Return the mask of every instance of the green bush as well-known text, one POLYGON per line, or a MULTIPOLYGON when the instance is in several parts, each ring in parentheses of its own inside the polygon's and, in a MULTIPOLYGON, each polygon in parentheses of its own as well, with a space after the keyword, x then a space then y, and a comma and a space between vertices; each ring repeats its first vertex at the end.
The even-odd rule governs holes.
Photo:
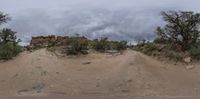
POLYGON ((125 50, 127 47, 127 42, 125 41, 113 41, 115 42, 111 42, 110 46, 111 48, 109 49, 115 50, 122 51, 120 50, 125 50))
POLYGON ((166 44, 173 43, 169 40, 162 39, 160 38, 156 38, 156 40, 155 38, 153 42, 159 44, 166 44))
POLYGON ((108 41, 108 39, 106 38, 102 38, 100 39, 95 39, 93 44, 93 48, 98 51, 103 52, 105 52, 107 50, 119 50, 117 51, 125 50, 127 47, 127 42, 125 41, 108 41))
POLYGON ((200 58, 200 43, 197 44, 192 46, 189 50, 190 55, 194 58, 199 60, 200 58))
POLYGON ((200 60, 200 42, 192 44, 193 45, 189 46, 189 49, 185 51, 181 51, 180 48, 180 46, 174 44, 168 43, 170 42, 166 43, 162 43, 157 41, 155 43, 155 41, 151 43, 149 42, 150 43, 146 43, 143 45, 138 45, 133 48, 135 50, 140 51, 145 54, 152 56, 152 55, 155 56, 164 56, 170 59, 177 61, 182 61, 185 55, 189 54, 187 53, 189 52, 192 58, 195 59, 200 60))
POLYGON ((167 57, 173 60, 180 61, 183 59, 184 53, 182 52, 178 52, 171 50, 167 51, 166 50, 165 54, 167 57))
POLYGON ((125 50, 127 47, 127 42, 125 41, 110 41, 106 38, 97 39, 93 40, 89 40, 85 37, 75 36, 76 37, 71 37, 66 40, 65 44, 67 47, 66 53, 69 55, 76 55, 80 53, 85 54, 87 54, 87 50, 90 49, 95 49, 97 51, 101 52, 105 52, 107 50, 119 50, 117 51, 125 50))
POLYGON ((48 48, 56 46, 56 42, 52 41, 50 41, 47 46, 48 48))
POLYGON ((141 48, 142 52, 143 52, 148 55, 152 55, 155 51, 158 51, 158 45, 154 43, 146 43, 142 48, 141 46, 142 50, 141 48))
POLYGON ((87 54, 87 51, 85 50, 88 50, 88 42, 87 38, 83 37, 71 37, 67 39, 66 42, 67 47, 68 47, 66 52, 67 52, 68 55, 76 55, 80 53, 85 54, 87 54))
POLYGON ((95 44, 93 46, 94 49, 98 51, 103 52, 106 50, 110 49, 110 45, 108 39, 106 38, 102 38, 99 40, 100 39, 96 39, 94 40, 95 44))
POLYGON ((168 58, 173 60, 180 61, 183 59, 184 53, 185 52, 179 52, 172 49, 172 44, 163 44, 152 42, 148 42, 150 43, 146 43, 142 46, 139 46, 141 45, 135 47, 136 50, 139 51, 140 51, 146 54, 151 56, 154 55, 152 56, 157 56, 162 55, 168 58))
POLYGON ((10 59, 15 56, 19 54, 21 51, 21 47, 18 45, 12 42, 8 42, 5 44, 1 44, 0 47, 0 59, 5 59, 6 60, 10 59))

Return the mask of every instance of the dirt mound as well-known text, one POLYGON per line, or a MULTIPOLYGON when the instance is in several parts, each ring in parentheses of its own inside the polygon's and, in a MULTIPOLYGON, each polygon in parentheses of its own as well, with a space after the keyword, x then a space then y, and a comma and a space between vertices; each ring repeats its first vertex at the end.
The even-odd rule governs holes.
POLYGON ((200 78, 197 77, 200 75, 200 69, 196 63, 195 67, 196 68, 188 71, 182 66, 163 63, 137 52, 129 50, 121 55, 117 55, 97 53, 92 53, 85 56, 60 58, 45 49, 41 49, 31 53, 25 52, 19 56, 12 60, 6 62, 0 63, 0 97, 9 97, 20 98, 20 99, 29 97, 35 99, 34 97, 40 98, 55 99, 55 96, 62 97, 66 97, 72 99, 97 99, 101 98, 106 99, 133 99, 133 97, 140 99, 145 98, 151 99, 170 98, 176 99, 191 98, 197 98, 200 94, 200 78))

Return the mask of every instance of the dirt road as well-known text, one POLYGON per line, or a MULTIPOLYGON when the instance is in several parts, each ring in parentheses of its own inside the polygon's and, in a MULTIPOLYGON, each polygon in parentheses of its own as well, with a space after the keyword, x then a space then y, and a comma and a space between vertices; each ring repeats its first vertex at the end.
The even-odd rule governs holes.
POLYGON ((114 55, 95 53, 90 54, 85 56, 75 57, 58 57, 50 52, 46 51, 45 49, 41 49, 31 53, 25 52, 18 56, 14 59, 6 62, 0 63, 0 99, 60 99, 196 99, 200 98, 200 65, 194 64, 194 69, 190 70, 186 70, 184 66, 178 65, 173 65, 173 63, 164 63, 135 51, 128 50, 122 55, 114 55))

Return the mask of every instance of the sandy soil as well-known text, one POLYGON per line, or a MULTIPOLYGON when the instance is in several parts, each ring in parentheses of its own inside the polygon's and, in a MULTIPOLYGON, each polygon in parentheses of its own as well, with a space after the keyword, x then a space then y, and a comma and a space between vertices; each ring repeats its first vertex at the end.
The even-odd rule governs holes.
POLYGON ((128 50, 122 55, 113 55, 96 53, 90 54, 86 56, 74 57, 58 57, 45 49, 41 49, 30 53, 26 52, 23 53, 19 56, 12 60, 5 62, 0 63, 0 99, 69 99, 200 99, 200 65, 194 64, 195 68, 190 70, 186 70, 184 66, 178 65, 174 65, 170 63, 165 63, 144 55, 138 52, 128 50))

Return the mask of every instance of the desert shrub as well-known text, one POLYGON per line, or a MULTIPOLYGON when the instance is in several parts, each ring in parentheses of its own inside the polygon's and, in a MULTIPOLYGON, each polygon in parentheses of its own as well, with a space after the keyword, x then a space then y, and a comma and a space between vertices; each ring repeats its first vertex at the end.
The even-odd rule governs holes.
POLYGON ((103 52, 106 50, 110 49, 110 45, 108 39, 106 38, 102 38, 100 39, 95 39, 94 42, 95 42, 93 46, 94 49, 98 51, 103 52))
POLYGON ((194 58, 199 60, 200 58, 200 43, 197 44, 194 45, 193 44, 189 50, 190 55, 194 58))
POLYGON ((47 46, 48 48, 56 46, 56 42, 52 41, 50 41, 47 46))
POLYGON ((125 50, 127 47, 127 42, 125 41, 117 41, 114 43, 113 47, 114 45, 113 49, 114 47, 114 50, 122 51, 120 50, 125 50))
POLYGON ((153 42, 159 44, 164 44, 173 43, 169 40, 162 39, 160 38, 156 38, 156 40, 155 38, 153 42))
POLYGON ((156 52, 159 52, 159 48, 158 44, 151 42, 150 42, 143 44, 144 45, 139 44, 133 47, 135 48, 132 49, 139 51, 140 51, 145 54, 150 55, 150 56, 154 54, 155 56, 156 52))
POLYGON ((88 40, 88 49, 93 49, 96 44, 96 41, 94 40, 88 40))
POLYGON ((22 51, 20 46, 16 44, 13 42, 8 42, 5 44, 1 44, 0 47, 0 59, 5 59, 6 60, 10 59, 15 56, 17 55, 22 51))
MULTIPOLYGON (((8 60, 6 59, 11 59, 13 57, 17 55, 21 52, 21 48, 18 44, 18 42, 22 41, 19 38, 17 41, 16 32, 11 30, 12 29, 6 28, 4 28, 0 30, 0 60, 3 59, 8 60)), ((2 23, 6 23, 9 19, 8 15, 1 12, 0 13, 0 26, 2 23)))
POLYGON ((165 44, 161 43, 163 44, 152 42, 148 42, 150 43, 146 43, 142 46, 139 46, 141 45, 135 47, 134 49, 137 49, 135 50, 140 51, 147 55, 152 56, 159 56, 161 55, 173 60, 180 61, 183 59, 184 53, 185 52, 182 52, 176 51, 172 49, 172 44, 165 44))
POLYGON ((144 53, 151 56, 152 55, 154 56, 163 55, 168 58, 174 60, 178 61, 182 60, 183 56, 184 56, 184 52, 179 52, 172 49, 172 44, 163 44, 151 43, 147 43, 141 48, 143 49, 139 49, 144 53))
POLYGON ((183 59, 184 53, 182 52, 178 52, 171 50, 165 52, 166 57, 167 57, 173 60, 180 61, 183 59))
POLYGON ((101 39, 97 39, 93 40, 92 45, 94 47, 91 47, 98 51, 103 52, 105 52, 107 50, 119 50, 117 51, 125 50, 127 47, 127 42, 125 41, 109 41, 108 38, 99 38, 101 39))
POLYGON ((158 47, 157 44, 153 43, 146 43, 142 48, 141 50, 146 54, 148 55, 152 55, 154 53, 152 52, 158 51, 158 47))
POLYGON ((158 38, 157 37, 154 41, 154 43, 164 43, 164 41, 162 39, 158 38))
POLYGON ((86 51, 88 48, 88 40, 84 37, 71 37, 67 39, 66 42, 67 47, 68 47, 66 52, 67 52, 68 55, 76 55, 80 53, 84 54, 88 53, 86 51))
POLYGON ((0 59, 6 59, 4 60, 10 59, 15 56, 19 54, 22 50, 20 46, 19 47, 18 42, 22 41, 19 39, 17 39, 16 34, 17 33, 11 30, 12 29, 5 28, 1 30, 0 33, 0 59))

